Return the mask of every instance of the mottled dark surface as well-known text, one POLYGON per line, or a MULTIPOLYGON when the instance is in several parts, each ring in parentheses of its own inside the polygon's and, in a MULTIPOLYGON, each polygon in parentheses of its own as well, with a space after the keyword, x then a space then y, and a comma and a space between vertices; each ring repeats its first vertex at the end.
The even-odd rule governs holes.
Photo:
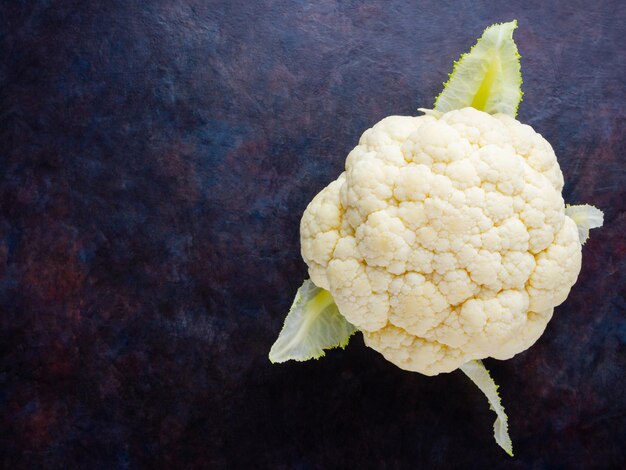
POLYGON ((133 468, 155 466, 182 468, 536 468, 617 467, 626 463, 626 192, 624 2, 475 2, 243 1, 40 1, 1 1, 0 5, 0 456, 5 468, 133 468), (584 266, 575 289, 533 348, 507 362, 487 361, 501 387, 517 455, 511 461, 494 443, 490 432, 494 417, 473 385, 459 372, 430 378, 397 369, 355 337, 347 349, 310 363, 269 364, 267 354, 306 270, 299 256, 298 223, 307 201, 341 171, 344 158, 364 130, 388 114, 413 114, 418 106, 430 106, 459 53, 466 51, 489 23, 519 18, 516 38, 521 52, 525 94, 519 115, 553 143, 566 179, 566 201, 592 203, 605 210, 606 224, 584 248, 584 266))

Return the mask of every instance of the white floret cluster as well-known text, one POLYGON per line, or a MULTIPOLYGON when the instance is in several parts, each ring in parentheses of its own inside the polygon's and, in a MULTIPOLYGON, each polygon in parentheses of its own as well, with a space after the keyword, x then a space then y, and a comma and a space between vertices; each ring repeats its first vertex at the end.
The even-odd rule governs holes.
POLYGON ((551 145, 530 127, 504 114, 491 115, 469 107, 443 114, 431 112, 419 117, 389 116, 365 132, 346 160, 345 171, 310 202, 301 221, 302 256, 308 265, 310 277, 316 285, 330 291, 342 315, 363 332, 367 345, 401 368, 429 375, 452 371, 470 360, 488 357, 507 359, 529 347, 540 337, 552 315, 553 308, 565 300, 581 269, 581 248, 576 225, 564 212, 563 178, 551 145))

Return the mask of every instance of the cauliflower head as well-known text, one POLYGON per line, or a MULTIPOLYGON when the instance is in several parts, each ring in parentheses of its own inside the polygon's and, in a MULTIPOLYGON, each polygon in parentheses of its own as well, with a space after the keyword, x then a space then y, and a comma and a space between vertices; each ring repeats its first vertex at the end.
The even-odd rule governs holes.
POLYGON ((452 371, 469 361, 489 357, 507 359, 531 346, 542 335, 555 307, 565 300, 581 269, 581 247, 575 222, 566 215, 562 195, 563 177, 551 145, 530 127, 505 114, 491 114, 469 107, 443 113, 431 111, 421 117, 389 116, 364 132, 357 146, 347 156, 344 172, 313 199, 302 216, 300 229, 302 254, 314 284, 330 291, 342 315, 362 332, 367 345, 401 368, 429 375, 452 371))

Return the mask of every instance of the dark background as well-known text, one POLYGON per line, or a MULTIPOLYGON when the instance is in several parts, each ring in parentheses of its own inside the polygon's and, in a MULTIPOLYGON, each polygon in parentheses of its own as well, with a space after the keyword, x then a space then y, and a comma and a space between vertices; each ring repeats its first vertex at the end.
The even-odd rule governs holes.
POLYGON ((226 1, 1 1, 0 7, 0 455, 4 468, 108 468, 171 467, 315 469, 336 468, 540 468, 615 467, 626 464, 626 290, 625 60, 626 7, 624 1, 570 2, 226 1), (517 456, 510 460, 492 439, 493 416, 477 389, 459 371, 431 378, 397 369, 355 336, 346 350, 333 351, 320 361, 271 365, 266 357, 307 269, 299 256, 298 222, 307 202, 342 170, 345 156, 365 129, 389 114, 411 114, 432 104, 459 53, 467 51, 488 24, 518 18, 515 36, 521 53, 525 93, 518 118, 541 132, 555 147, 566 181, 564 196, 569 203, 591 203, 605 210, 605 228, 592 232, 577 285, 534 347, 506 362, 486 360, 499 384, 517 456))

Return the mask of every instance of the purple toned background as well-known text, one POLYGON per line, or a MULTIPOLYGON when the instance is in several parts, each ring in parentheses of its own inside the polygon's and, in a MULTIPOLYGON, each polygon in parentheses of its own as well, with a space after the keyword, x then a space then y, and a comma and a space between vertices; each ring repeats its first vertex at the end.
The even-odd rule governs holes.
POLYGON ((2 1, 0 14, 0 456, 4 468, 106 468, 173 467, 314 469, 337 468, 528 468, 617 467, 626 463, 626 219, 624 43, 626 8, 624 1, 532 2, 243 1, 43 1, 2 1), (318 361, 271 366, 266 356, 306 270, 299 254, 298 221, 308 201, 341 171, 345 156, 364 130, 388 114, 411 114, 432 103, 458 54, 467 51, 486 25, 514 18, 521 22, 515 36, 521 53, 525 93, 518 118, 532 125, 554 145, 566 179, 564 197, 571 203, 589 202, 605 210, 605 224, 584 247, 584 265, 576 287, 534 347, 509 361, 486 360, 500 386, 517 455, 511 460, 492 442, 493 415, 475 387, 459 372, 429 378, 399 370, 355 337, 349 346, 318 361))

